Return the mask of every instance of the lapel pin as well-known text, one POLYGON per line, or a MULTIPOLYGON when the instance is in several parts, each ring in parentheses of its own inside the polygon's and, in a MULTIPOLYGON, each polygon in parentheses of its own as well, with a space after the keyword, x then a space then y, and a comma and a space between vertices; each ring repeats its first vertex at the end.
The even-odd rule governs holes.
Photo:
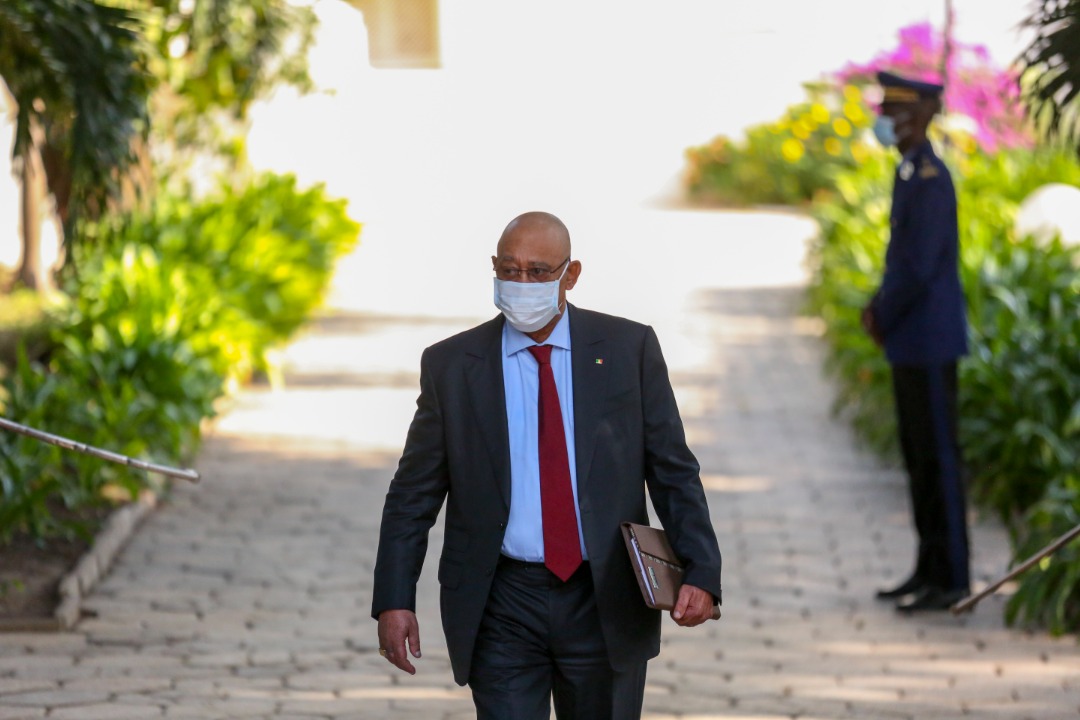
POLYGON ((595 364, 600 365, 602 365, 604 362, 605 361, 601 358, 596 358, 595 360, 595 364))

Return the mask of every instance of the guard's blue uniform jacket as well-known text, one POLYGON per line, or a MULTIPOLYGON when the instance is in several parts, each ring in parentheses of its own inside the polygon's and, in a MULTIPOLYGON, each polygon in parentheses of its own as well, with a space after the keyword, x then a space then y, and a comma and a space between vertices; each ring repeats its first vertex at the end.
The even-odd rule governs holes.
POLYGON ((959 278, 958 259, 959 249, 955 190, 948 170, 927 141, 904 157, 896 172, 892 197, 890 242, 887 249, 882 283, 870 305, 876 327, 884 339, 886 358, 894 365, 936 365, 954 361, 967 352, 967 331, 964 298, 959 278))

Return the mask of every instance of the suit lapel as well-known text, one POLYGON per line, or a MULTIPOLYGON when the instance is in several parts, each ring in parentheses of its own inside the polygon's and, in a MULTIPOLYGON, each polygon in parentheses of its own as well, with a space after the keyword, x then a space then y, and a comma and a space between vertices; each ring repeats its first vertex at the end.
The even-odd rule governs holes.
POLYGON ((466 380, 471 408, 482 437, 486 439, 488 452, 504 503, 509 509, 510 487, 510 466, 505 394, 502 366, 502 315, 482 326, 484 331, 475 347, 466 351, 466 380))
POLYGON ((602 416, 607 389, 608 368, 603 364, 604 338, 590 315, 570 305, 570 323, 575 425, 574 435, 577 477, 579 489, 587 483, 587 471, 590 466, 596 439, 596 431, 602 416))

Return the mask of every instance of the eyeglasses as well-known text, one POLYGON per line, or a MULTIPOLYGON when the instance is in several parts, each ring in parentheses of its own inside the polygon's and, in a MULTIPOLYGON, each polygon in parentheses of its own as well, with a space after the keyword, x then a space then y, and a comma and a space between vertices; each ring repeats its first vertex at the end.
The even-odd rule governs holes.
POLYGON ((553 274, 557 272, 571 260, 569 256, 554 268, 549 269, 543 266, 535 266, 527 268, 519 268, 504 266, 497 266, 495 269, 496 276, 501 280, 512 281, 517 281, 523 277, 529 282, 540 282, 545 280, 553 274))

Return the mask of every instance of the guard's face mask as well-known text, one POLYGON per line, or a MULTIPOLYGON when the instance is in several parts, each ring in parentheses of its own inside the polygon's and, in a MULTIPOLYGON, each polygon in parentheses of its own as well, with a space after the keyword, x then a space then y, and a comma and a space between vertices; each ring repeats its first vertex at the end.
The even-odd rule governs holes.
POLYGON ((895 114, 882 114, 877 117, 872 129, 877 140, 885 147, 895 147, 905 137, 910 134, 908 127, 912 115, 909 111, 895 114))
POLYGON ((874 135, 880 144, 886 147, 892 147, 896 145, 898 140, 895 129, 895 120, 889 116, 880 115, 876 119, 872 128, 874 135))

